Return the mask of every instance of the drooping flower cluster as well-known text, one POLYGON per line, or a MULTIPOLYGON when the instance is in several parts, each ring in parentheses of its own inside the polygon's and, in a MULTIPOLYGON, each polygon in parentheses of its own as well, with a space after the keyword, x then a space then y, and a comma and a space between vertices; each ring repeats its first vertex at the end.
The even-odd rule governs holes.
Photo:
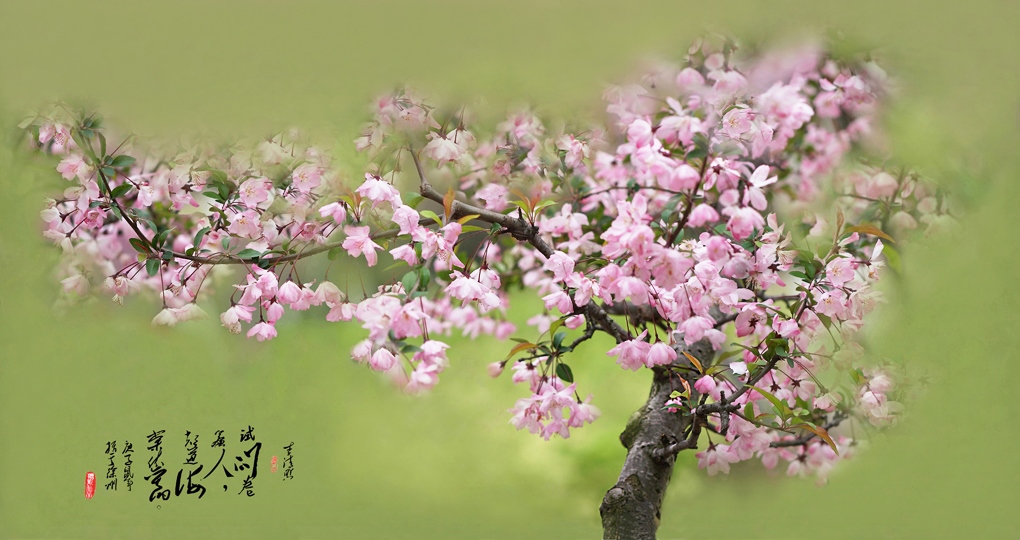
POLYGON ((792 476, 814 471, 823 478, 855 441, 829 432, 845 421, 881 426, 897 418, 896 383, 882 368, 867 368, 854 337, 882 296, 873 286, 885 267, 899 265, 896 239, 953 225, 948 197, 911 170, 876 166, 868 157, 873 118, 886 89, 884 73, 871 62, 832 59, 815 47, 761 55, 740 55, 730 42, 721 47, 698 42, 678 66, 659 65, 637 83, 606 90, 608 125, 551 129, 530 110, 517 110, 491 131, 471 124, 471 113, 463 107, 445 111, 406 89, 380 98, 356 147, 373 161, 357 184, 344 182, 330 157, 292 132, 247 145, 185 148, 166 153, 130 140, 110 150, 98 119, 41 114, 26 122, 33 146, 61 157, 56 171, 74 184, 42 212, 47 237, 65 250, 63 288, 82 297, 100 280, 118 302, 145 289, 159 293, 164 307, 152 322, 169 325, 203 316, 196 302, 210 275, 231 263, 245 270, 220 321, 227 329, 262 341, 277 336, 276 323, 287 312, 325 305, 329 321, 358 321, 368 334, 352 351, 353 359, 390 374, 410 391, 432 388, 447 365, 447 344, 434 338, 458 328, 464 335, 508 337, 517 330, 505 317, 510 288, 531 288, 545 308, 529 319, 539 339, 519 341, 506 359, 489 366, 494 377, 513 359, 513 382, 528 382, 531 395, 516 402, 511 423, 547 439, 595 420, 599 410, 579 396, 568 359, 575 346, 603 331, 618 343, 607 352, 624 370, 654 369, 676 375, 677 387, 664 409, 697 417, 694 446, 703 423, 718 434, 697 457, 711 475, 741 461, 758 458, 771 470, 782 458, 792 476), (378 290, 354 297, 330 281, 300 279, 299 261, 323 252, 363 259, 373 271, 396 264, 400 272, 378 271, 378 290), (686 351, 701 342, 717 354, 699 359, 686 351))

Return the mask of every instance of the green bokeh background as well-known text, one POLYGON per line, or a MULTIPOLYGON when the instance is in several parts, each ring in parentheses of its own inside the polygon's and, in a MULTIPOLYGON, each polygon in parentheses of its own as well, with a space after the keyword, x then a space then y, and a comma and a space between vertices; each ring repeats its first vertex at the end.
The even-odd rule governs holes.
MULTIPOLYGON (((176 2, 172 6, 135 2, 0 2, 0 120, 6 134, 23 112, 50 98, 89 98, 100 104, 109 123, 153 135, 205 128, 222 134, 262 134, 297 125, 329 134, 345 146, 367 118, 366 103, 379 92, 407 79, 440 96, 485 99, 494 108, 528 100, 547 114, 570 117, 597 110, 604 82, 621 78, 647 53, 677 55, 708 29, 746 38, 787 38, 810 30, 839 29, 853 42, 880 49, 902 88, 886 126, 897 157, 951 186, 970 205, 959 231, 904 252, 905 279, 890 295, 870 338, 876 353, 929 369, 933 382, 900 427, 876 438, 821 489, 808 481, 753 475, 708 478, 684 455, 664 506, 660 538, 1006 538, 1020 535, 1016 415, 1011 410, 1020 385, 1017 201, 1020 53, 1016 2, 669 2, 519 1, 511 3, 386 1, 368 2, 176 2)), ((264 345, 229 335, 212 320, 157 332, 148 326, 156 306, 136 298, 121 309, 104 299, 58 313, 53 268, 58 253, 39 236, 41 199, 63 186, 45 162, 25 158, 5 137, 0 163, 0 538, 298 537, 310 538, 598 538, 598 502, 617 476, 624 454, 615 437, 647 392, 648 374, 623 373, 604 354, 606 342, 592 342, 580 349, 573 368, 605 415, 567 440, 544 442, 510 427, 506 410, 521 393, 505 379, 490 381, 484 365, 505 355, 506 346, 490 339, 454 340, 451 366, 431 396, 405 397, 347 356, 362 330, 311 317, 282 324, 280 337, 264 345), (215 428, 231 434, 250 423, 273 455, 295 440, 295 481, 286 483, 262 469, 253 499, 223 496, 172 500, 157 510, 139 490, 146 452, 136 452, 136 491, 81 496, 84 471, 103 472, 106 439, 137 440, 154 428, 167 429, 170 448, 188 428, 209 440, 215 428)), ((519 296, 514 313, 520 327, 536 301, 519 296)))

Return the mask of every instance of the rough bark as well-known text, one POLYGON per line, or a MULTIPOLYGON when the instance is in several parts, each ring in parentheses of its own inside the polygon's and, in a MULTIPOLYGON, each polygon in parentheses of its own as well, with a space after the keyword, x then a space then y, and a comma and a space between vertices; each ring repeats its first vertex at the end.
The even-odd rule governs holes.
MULTIPOLYGON (((660 509, 674 468, 675 456, 672 452, 662 457, 662 449, 678 442, 692 419, 689 415, 669 412, 663 408, 673 390, 684 390, 676 375, 661 369, 655 369, 648 401, 631 418, 620 439, 628 453, 618 481, 607 492, 600 507, 605 539, 622 540, 655 540, 660 518, 660 509)), ((706 339, 680 350, 685 350, 700 360, 707 361, 714 352, 706 339)), ((682 355, 676 362, 689 365, 682 355)))

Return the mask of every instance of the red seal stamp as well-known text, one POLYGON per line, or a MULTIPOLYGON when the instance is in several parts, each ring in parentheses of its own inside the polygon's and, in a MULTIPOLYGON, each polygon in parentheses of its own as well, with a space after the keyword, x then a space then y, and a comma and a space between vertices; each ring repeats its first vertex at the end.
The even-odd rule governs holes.
POLYGON ((95 473, 90 471, 91 472, 87 472, 85 480, 85 497, 89 499, 93 498, 95 492, 96 484, 96 478, 95 473))

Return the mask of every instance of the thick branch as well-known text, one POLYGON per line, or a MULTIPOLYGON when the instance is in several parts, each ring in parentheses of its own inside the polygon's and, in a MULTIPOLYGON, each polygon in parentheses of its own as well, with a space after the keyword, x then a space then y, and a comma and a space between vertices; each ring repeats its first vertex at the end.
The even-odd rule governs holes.
MULTIPOLYGON (((670 412, 664 408, 673 391, 683 389, 676 373, 665 369, 655 369, 651 389, 647 403, 632 417, 620 439, 629 452, 617 482, 606 494, 600 508, 605 539, 654 539, 659 522, 660 508, 675 464, 675 453, 663 454, 659 451, 678 442, 678 438, 691 423, 692 415, 670 412)), ((708 359, 714 354, 711 345, 706 339, 687 347, 680 347, 697 358, 708 359)))

